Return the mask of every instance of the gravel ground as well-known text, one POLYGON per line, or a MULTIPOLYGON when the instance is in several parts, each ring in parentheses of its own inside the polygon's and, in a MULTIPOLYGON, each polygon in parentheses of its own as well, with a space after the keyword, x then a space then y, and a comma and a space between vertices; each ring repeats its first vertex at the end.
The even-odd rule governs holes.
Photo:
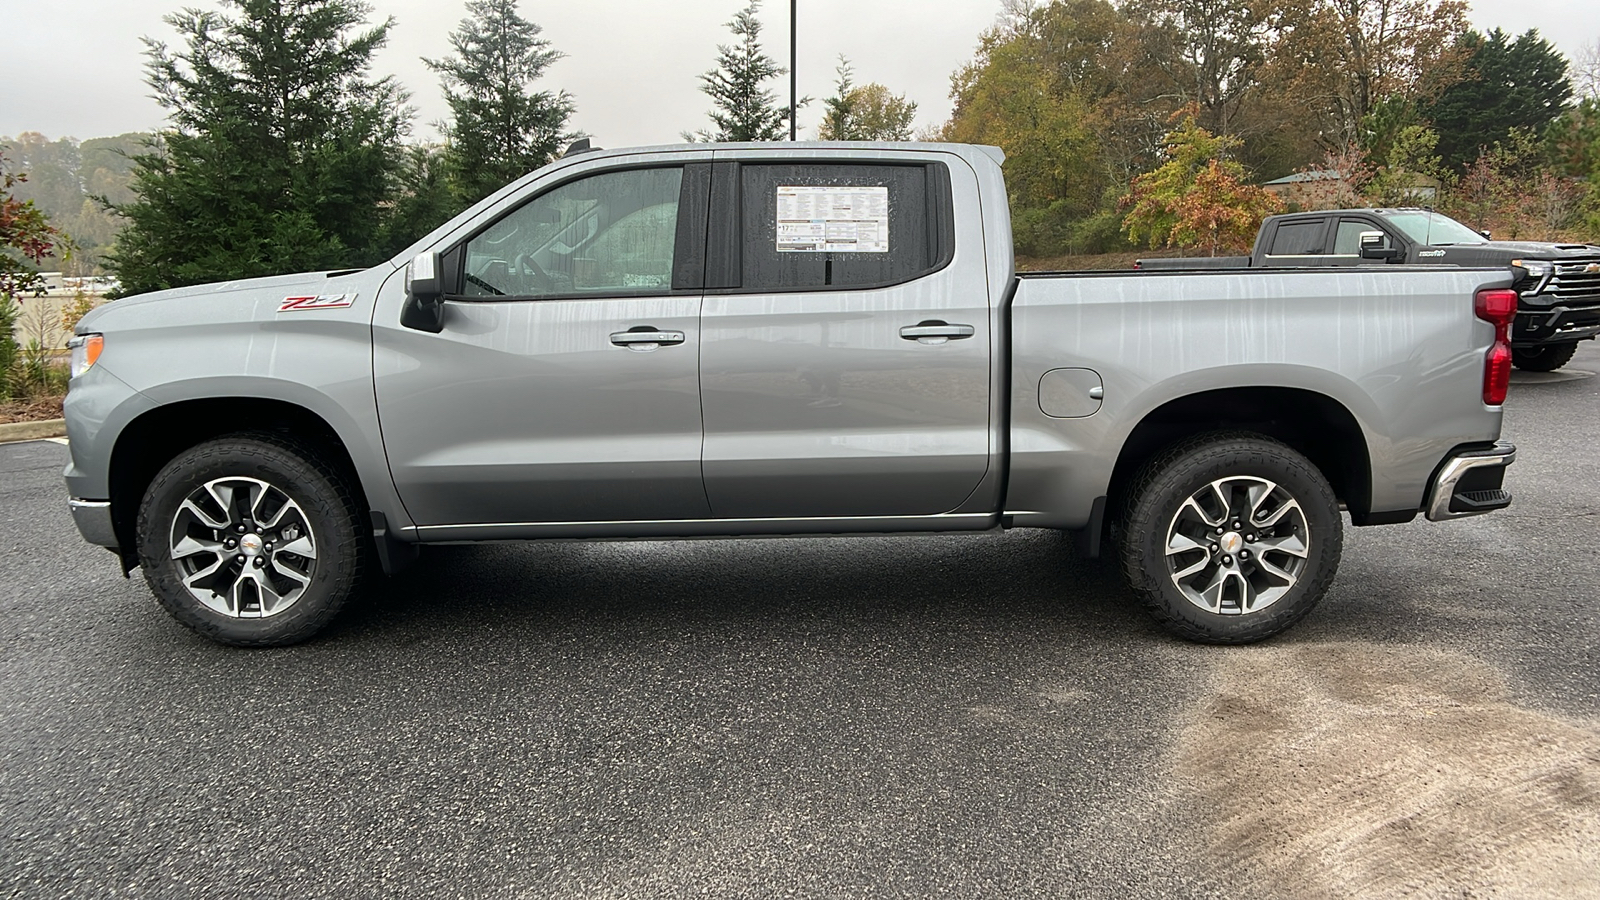
POLYGON ((1519 445, 1512 509, 1473 521, 1348 530, 1344 565, 1324 605, 1288 635, 1260 647, 1228 649, 1184 645, 1156 632, 1107 568, 1074 559, 1067 539, 1046 532, 954 537, 513 545, 437 548, 402 578, 382 585, 323 638, 299 648, 245 652, 208 645, 164 616, 139 579, 123 581, 111 556, 78 540, 63 503, 64 446, 43 442, 0 446, 0 895, 26 897, 528 897, 833 896, 1068 897, 1579 896, 1600 894, 1600 652, 1596 646, 1600 527, 1600 349, 1589 343, 1555 376, 1516 375, 1505 433, 1519 445))

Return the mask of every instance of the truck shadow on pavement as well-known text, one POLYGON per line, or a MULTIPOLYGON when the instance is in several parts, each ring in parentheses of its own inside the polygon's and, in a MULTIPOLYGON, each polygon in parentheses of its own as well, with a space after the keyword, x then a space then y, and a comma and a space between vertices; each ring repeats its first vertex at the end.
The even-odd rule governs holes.
POLYGON ((491 634, 608 627, 806 629, 919 620, 925 628, 982 626, 986 630, 1049 628, 1099 639, 1109 632, 1140 639, 1157 632, 1122 581, 1112 561, 1077 558, 1066 534, 1026 530, 992 535, 625 542, 565 542, 428 547, 414 566, 395 578, 374 578, 361 602, 328 634, 333 640, 426 633, 483 639, 491 634))

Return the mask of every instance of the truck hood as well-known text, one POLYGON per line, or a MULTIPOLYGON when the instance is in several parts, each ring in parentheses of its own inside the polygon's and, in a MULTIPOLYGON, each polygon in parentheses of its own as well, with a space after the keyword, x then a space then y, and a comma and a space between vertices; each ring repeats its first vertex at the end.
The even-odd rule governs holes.
POLYGON ((1508 265, 1511 260, 1523 258, 1556 261, 1600 258, 1600 246, 1593 245, 1514 241, 1492 241, 1484 244, 1468 245, 1438 245, 1424 249, 1420 252, 1418 261, 1466 266, 1495 266, 1508 265), (1431 257, 1421 254, 1436 253, 1442 251, 1442 255, 1431 257))
POLYGON ((155 318, 165 319, 179 314, 177 310, 200 303, 223 319, 243 317, 260 320, 273 316, 282 302, 295 295, 324 296, 356 291, 373 280, 365 277, 380 270, 383 276, 393 270, 387 262, 373 269, 324 271, 234 280, 144 293, 102 305, 84 317, 76 330, 81 333, 101 330, 108 325, 155 318))

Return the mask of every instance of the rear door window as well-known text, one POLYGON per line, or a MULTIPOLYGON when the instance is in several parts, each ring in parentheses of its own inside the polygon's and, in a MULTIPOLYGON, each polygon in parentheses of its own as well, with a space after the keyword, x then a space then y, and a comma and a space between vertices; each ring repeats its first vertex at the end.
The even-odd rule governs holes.
POLYGON ((953 241, 945 220, 950 201, 947 173, 932 171, 936 166, 919 164, 896 165, 747 163, 739 166, 740 215, 739 286, 744 292, 845 289, 890 285, 909 281, 941 268, 948 259, 953 241))
POLYGON ((1325 220, 1318 218, 1314 219, 1282 222, 1278 224, 1268 254, 1270 256, 1305 256, 1320 255, 1324 253, 1324 235, 1327 229, 1325 220))

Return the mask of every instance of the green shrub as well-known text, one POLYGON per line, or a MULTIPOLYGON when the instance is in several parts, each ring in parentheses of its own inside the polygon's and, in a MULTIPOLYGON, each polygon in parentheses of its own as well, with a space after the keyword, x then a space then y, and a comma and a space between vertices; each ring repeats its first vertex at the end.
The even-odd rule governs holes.
POLYGON ((16 364, 19 349, 14 337, 14 331, 19 309, 6 294, 0 293, 0 400, 12 399, 13 393, 12 371, 16 364))

